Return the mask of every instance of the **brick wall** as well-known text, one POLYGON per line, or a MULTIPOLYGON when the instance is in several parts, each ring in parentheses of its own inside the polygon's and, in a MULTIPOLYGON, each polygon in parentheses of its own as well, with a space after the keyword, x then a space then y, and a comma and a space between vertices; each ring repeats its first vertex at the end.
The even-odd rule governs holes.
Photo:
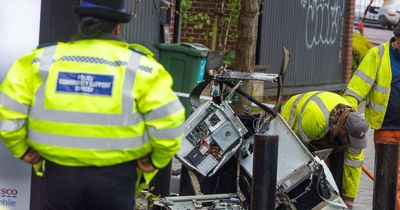
MULTIPOLYGON (((204 36, 205 34, 211 34, 214 21, 216 14, 216 9, 221 7, 220 1, 212 0, 192 0, 192 8, 188 12, 188 14, 193 16, 200 13, 204 13, 208 14, 210 18, 210 24, 205 23, 203 29, 195 29, 194 26, 196 25, 195 22, 183 22, 181 26, 181 42, 187 42, 200 43, 210 48, 211 46, 212 39, 210 35, 206 39, 204 36)), ((235 50, 236 46, 236 40, 228 40, 226 49, 231 51, 235 50)), ((219 25, 217 40, 217 49, 221 49, 221 46, 218 45, 220 38, 226 29, 222 31, 222 27, 223 26, 219 25)), ((232 26, 230 29, 231 32, 234 32, 236 30, 236 26, 232 26)))
POLYGON ((342 54, 343 77, 343 80, 346 85, 349 81, 351 77, 352 72, 351 68, 352 64, 352 37, 354 25, 353 26, 355 4, 355 0, 348 0, 350 1, 346 1, 346 16, 344 19, 343 37, 342 54))
POLYGON ((176 18, 177 12, 176 10, 175 12, 176 1, 178 0, 170 0, 171 4, 170 11, 171 9, 171 17, 169 25, 169 29, 170 33, 169 40, 171 43, 173 42, 174 32, 175 16, 176 18))

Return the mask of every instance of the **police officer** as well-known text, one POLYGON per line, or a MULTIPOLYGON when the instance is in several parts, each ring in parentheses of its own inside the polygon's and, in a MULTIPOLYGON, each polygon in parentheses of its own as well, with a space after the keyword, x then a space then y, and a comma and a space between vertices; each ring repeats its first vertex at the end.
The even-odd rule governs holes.
POLYGON ((155 61, 150 51, 141 45, 125 43, 118 38, 120 23, 130 22, 131 16, 125 9, 124 0, 83 0, 75 10, 80 18, 80 32, 72 41, 40 47, 16 61, 0 86, 0 137, 14 156, 32 164, 40 164, 44 159, 43 192, 42 209, 63 210, 87 210, 91 209, 130 210, 134 209, 135 199, 135 184, 139 180, 144 180, 147 184, 155 174, 156 169, 165 167, 180 147, 183 132, 184 110, 177 97, 171 89, 172 79, 163 67, 155 61))
POLYGON ((301 140, 312 149, 316 150, 332 148, 334 153, 344 150, 344 161, 342 187, 341 195, 348 206, 352 207, 353 201, 356 196, 359 184, 363 160, 363 156, 362 149, 366 148, 367 144, 366 134, 369 128, 367 123, 362 115, 356 112, 351 108, 350 103, 346 101, 343 97, 331 92, 319 91, 315 91, 293 96, 287 101, 284 106, 281 113, 290 126, 301 140))

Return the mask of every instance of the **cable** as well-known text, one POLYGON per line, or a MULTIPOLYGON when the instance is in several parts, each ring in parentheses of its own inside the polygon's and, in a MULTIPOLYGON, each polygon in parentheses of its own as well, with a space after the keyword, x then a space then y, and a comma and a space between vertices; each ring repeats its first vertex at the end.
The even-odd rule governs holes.
POLYGON ((272 116, 268 113, 264 111, 262 112, 260 112, 260 116, 255 120, 253 122, 253 128, 255 132, 255 133, 259 133, 262 128, 265 124, 271 120, 272 116))

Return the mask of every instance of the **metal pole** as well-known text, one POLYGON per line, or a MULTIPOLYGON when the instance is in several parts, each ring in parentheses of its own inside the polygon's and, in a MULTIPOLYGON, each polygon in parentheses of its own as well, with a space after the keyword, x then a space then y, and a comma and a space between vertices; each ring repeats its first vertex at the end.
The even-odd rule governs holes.
POLYGON ((276 135, 272 136, 259 135, 255 135, 254 142, 253 170, 252 188, 251 199, 251 210, 266 210, 275 209, 276 192, 277 172, 278 150, 278 144, 279 136, 276 135))
POLYGON ((391 210, 396 209, 397 191, 398 162, 399 144, 388 143, 382 142, 375 142, 375 177, 373 197, 373 210, 391 210))

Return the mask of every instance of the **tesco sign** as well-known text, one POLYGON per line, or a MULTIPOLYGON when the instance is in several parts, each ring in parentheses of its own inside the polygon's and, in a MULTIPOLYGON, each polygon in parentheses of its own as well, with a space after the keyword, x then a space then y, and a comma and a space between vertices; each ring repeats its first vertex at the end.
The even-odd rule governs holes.
POLYGON ((0 188, 0 197, 5 197, 3 196, 12 197, 16 197, 18 193, 18 190, 9 188, 0 188))

